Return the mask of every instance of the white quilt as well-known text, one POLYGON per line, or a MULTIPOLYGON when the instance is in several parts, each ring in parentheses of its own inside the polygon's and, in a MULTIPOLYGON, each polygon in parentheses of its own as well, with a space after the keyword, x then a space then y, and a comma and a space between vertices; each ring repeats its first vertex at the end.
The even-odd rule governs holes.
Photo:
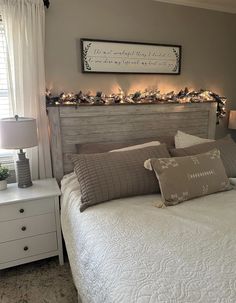
POLYGON ((78 183, 76 177, 72 174, 64 178, 62 185, 63 196, 62 203, 62 226, 75 284, 84 303, 224 303, 229 302, 236 303, 236 190, 225 192, 186 202, 176 206, 160 209, 154 206, 160 199, 159 195, 142 196, 116 200, 86 209, 82 214, 79 210, 79 197, 78 183))

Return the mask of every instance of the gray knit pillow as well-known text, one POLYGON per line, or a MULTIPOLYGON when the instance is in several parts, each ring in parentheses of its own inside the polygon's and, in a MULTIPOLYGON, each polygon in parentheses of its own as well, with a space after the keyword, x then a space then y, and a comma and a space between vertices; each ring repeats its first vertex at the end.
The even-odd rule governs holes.
POLYGON ((144 168, 143 163, 150 158, 168 158, 170 156, 165 144, 135 150, 110 153, 88 154, 75 155, 71 157, 74 164, 74 169, 81 187, 82 201, 80 209, 82 211, 88 207, 96 204, 118 198, 155 193, 159 191, 159 186, 154 173, 149 171, 144 168))
POLYGON ((227 176, 230 177, 236 177, 236 145, 235 143, 230 136, 226 136, 226 137, 217 140, 213 142, 209 142, 200 144, 185 148, 173 149, 170 150, 171 155, 175 157, 180 157, 200 154, 206 152, 207 152, 215 148, 219 149, 220 151, 221 158, 225 168, 227 176))

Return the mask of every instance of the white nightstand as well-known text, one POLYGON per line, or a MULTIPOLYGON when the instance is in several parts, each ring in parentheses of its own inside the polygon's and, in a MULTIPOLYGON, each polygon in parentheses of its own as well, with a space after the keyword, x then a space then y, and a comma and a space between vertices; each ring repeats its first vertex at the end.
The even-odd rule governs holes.
POLYGON ((61 193, 57 183, 55 179, 46 179, 32 182, 34 186, 24 189, 17 188, 17 184, 10 184, 6 190, 0 192, 0 269, 1 269, 58 255, 60 264, 63 265, 63 256, 61 230, 59 207, 59 197, 61 193))

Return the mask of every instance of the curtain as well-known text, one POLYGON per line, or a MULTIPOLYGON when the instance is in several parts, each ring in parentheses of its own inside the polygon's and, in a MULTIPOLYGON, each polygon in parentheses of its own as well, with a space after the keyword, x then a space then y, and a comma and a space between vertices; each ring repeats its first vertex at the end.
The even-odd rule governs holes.
POLYGON ((51 177, 52 173, 48 129, 48 122, 46 113, 45 94, 45 78, 44 55, 45 29, 45 14, 44 5, 42 0, 0 0, 0 9, 5 30, 9 57, 8 63, 9 75, 9 96, 10 104, 13 114, 18 114, 19 116, 32 117, 36 118, 38 130, 38 146, 31 149, 27 149, 27 154, 30 160, 31 166, 32 178, 34 179, 51 177))

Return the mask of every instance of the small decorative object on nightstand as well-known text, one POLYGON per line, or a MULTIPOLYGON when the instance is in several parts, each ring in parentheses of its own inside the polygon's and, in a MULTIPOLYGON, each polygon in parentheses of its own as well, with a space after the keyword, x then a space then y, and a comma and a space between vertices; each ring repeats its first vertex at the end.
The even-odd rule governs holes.
POLYGON ((23 152, 23 148, 28 148, 36 146, 38 144, 37 139, 37 135, 36 120, 32 118, 28 118, 18 117, 16 114, 15 118, 8 118, 0 119, 0 147, 4 149, 19 149, 20 151, 18 154, 19 160, 16 162, 17 166, 17 171, 18 187, 22 188, 26 188, 32 186, 31 176, 30 172, 29 161, 25 156, 25 152, 23 152))
POLYGON ((9 176, 9 169, 1 165, 1 162, 0 164, 0 191, 5 190, 7 187, 7 180, 6 180, 9 176))
POLYGON ((19 189, 16 184, 10 184, 7 191, 1 192, 0 197, 0 269, 6 268, 54 256, 59 256, 59 260, 61 265, 63 264, 63 255, 59 208, 59 197, 61 193, 57 183, 55 179, 47 179, 43 180, 34 181, 34 186, 23 190, 19 189))
POLYGON ((228 128, 231 129, 236 129, 236 110, 231 110, 230 113, 229 117, 229 121, 228 128))

